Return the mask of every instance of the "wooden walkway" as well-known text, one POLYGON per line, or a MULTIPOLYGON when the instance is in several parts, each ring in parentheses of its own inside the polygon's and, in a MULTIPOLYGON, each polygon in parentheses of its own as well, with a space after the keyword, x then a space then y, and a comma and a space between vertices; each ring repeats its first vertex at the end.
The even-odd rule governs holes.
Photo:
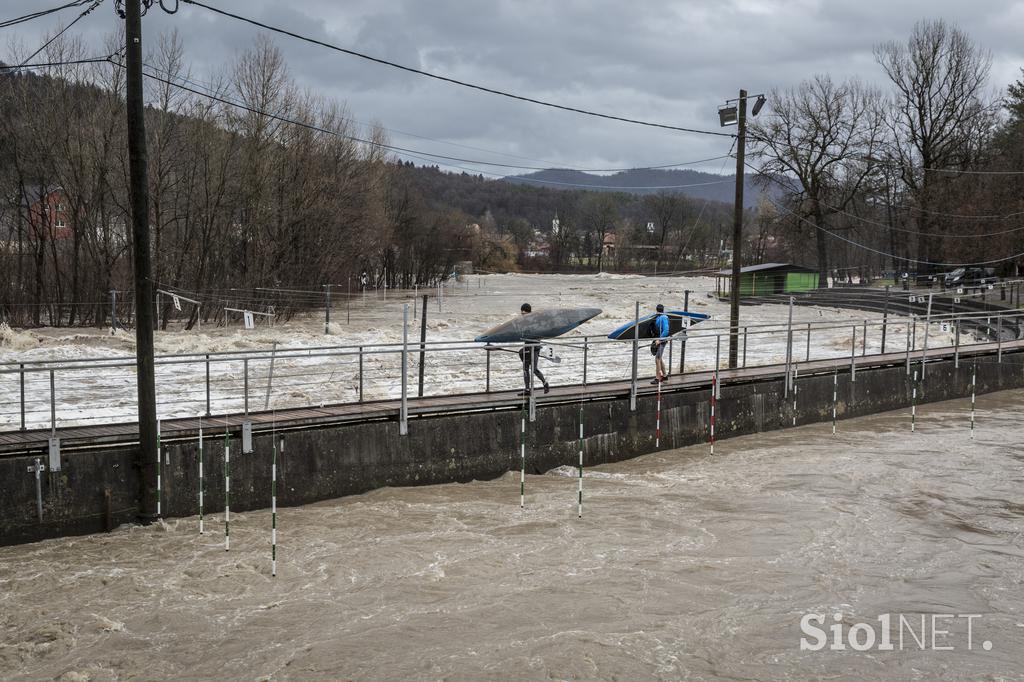
MULTIPOLYGON (((401 406, 400 398, 379 401, 276 410, 272 412, 256 412, 161 420, 161 438, 166 441, 197 437, 200 426, 209 433, 229 431, 236 435, 245 421, 252 421, 254 433, 320 427, 329 425, 399 419, 401 406)), ((515 391, 494 392, 408 398, 409 418, 436 416, 486 410, 519 409, 524 399, 515 391)), ((138 442, 137 422, 63 427, 57 430, 62 450, 131 445, 138 442)), ((548 395, 537 393, 537 405, 629 397, 631 385, 629 380, 554 387, 548 395)), ((49 429, 0 432, 0 456, 42 452, 48 447, 49 429)), ((722 385, 734 385, 777 378, 785 373, 785 364, 719 370, 719 380, 722 385)), ((714 372, 706 370, 672 376, 662 386, 663 393, 708 389, 714 372)), ((801 376, 850 370, 852 359, 848 357, 795 362, 801 376)), ((1012 352, 1024 349, 1024 340, 999 343, 989 342, 961 347, 959 353, 961 358, 1012 352)), ((907 353, 903 351, 881 355, 855 356, 852 361, 857 370, 906 364, 907 353)), ((951 359, 956 351, 951 347, 928 350, 927 360, 951 359)), ((638 380, 638 395, 651 395, 657 390, 648 378, 638 380)), ((922 350, 911 352, 911 361, 920 363, 922 350)))

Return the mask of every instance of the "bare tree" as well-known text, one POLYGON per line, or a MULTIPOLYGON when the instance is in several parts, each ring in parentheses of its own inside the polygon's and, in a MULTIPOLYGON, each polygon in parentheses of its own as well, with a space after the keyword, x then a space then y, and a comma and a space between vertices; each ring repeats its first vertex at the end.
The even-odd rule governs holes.
POLYGON ((883 127, 877 92, 854 80, 836 84, 826 75, 820 75, 791 89, 771 92, 772 114, 752 124, 749 135, 754 142, 752 156, 762 161, 761 172, 767 182, 781 182, 800 212, 818 227, 815 231, 820 286, 826 286, 829 267, 829 236, 827 230, 827 216, 846 209, 853 201, 874 169, 872 159, 881 142, 883 127))
POLYGON ((967 34, 939 19, 918 22, 906 43, 891 41, 875 46, 875 58, 894 85, 891 114, 887 120, 892 134, 892 154, 897 161, 901 179, 915 201, 918 212, 918 260, 929 261, 931 253, 939 250, 934 238, 929 237, 937 223, 930 212, 936 203, 940 189, 950 178, 946 170, 966 167, 973 161, 991 128, 993 109, 987 99, 985 92, 991 65, 991 55, 974 44, 967 34))

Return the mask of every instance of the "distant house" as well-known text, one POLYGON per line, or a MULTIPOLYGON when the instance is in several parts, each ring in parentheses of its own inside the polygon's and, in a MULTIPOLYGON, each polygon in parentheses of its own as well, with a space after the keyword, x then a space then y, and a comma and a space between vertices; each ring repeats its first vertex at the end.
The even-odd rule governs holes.
POLYGON ((545 258, 549 256, 550 250, 550 246, 546 237, 543 233, 538 230, 533 233, 535 234, 527 247, 523 252, 523 256, 529 258, 545 258))
POLYGON ((616 245, 616 233, 606 233, 604 236, 602 246, 602 253, 604 257, 614 257, 616 245))
MULTIPOLYGON (((769 263, 740 268, 740 296, 765 296, 777 294, 805 292, 818 288, 819 276, 817 270, 787 263, 769 263)), ((728 296, 731 290, 732 269, 724 269, 716 272, 716 291, 719 297, 728 296)))
POLYGON ((36 237, 57 241, 70 239, 73 233, 71 208, 67 196, 62 187, 25 186, 20 199, 20 204, 27 215, 29 224, 36 237))

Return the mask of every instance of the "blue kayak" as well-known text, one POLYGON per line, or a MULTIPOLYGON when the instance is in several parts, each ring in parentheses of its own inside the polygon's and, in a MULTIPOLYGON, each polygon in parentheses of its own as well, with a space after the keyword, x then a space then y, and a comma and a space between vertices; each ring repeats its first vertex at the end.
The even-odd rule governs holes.
MULTIPOLYGON (((668 317, 670 336, 678 333, 688 326, 690 326, 711 318, 708 314, 679 310, 668 310, 663 313, 668 317)), ((649 322, 659 313, 651 313, 640 318, 637 324, 631 321, 619 327, 607 335, 609 339, 618 340, 629 340, 634 338, 634 326, 639 323, 639 333, 637 337, 643 339, 655 337, 648 333, 649 322)))

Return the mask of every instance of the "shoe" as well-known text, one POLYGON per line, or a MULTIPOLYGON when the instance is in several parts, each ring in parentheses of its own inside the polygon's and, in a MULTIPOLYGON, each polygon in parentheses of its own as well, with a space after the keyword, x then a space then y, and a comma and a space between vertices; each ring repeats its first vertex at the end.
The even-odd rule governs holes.
POLYGON ((543 386, 544 392, 544 394, 548 394, 550 390, 550 388, 549 384, 545 382, 543 386))
POLYGON ((518 396, 523 396, 523 397, 531 395, 531 391, 527 389, 528 390, 522 390, 517 393, 518 396))
POLYGON ((656 378, 650 381, 650 384, 653 385, 660 383, 660 380, 656 378))

